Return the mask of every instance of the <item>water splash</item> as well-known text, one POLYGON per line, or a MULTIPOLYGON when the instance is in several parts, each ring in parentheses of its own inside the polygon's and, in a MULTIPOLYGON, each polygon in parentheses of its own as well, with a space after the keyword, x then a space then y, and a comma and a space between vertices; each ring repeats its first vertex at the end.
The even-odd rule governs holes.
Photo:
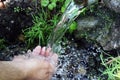
POLYGON ((58 43, 59 41, 63 36, 66 31, 69 27, 72 22, 73 21, 78 17, 81 12, 83 12, 83 10, 87 9, 85 7, 84 0, 83 1, 83 3, 79 4, 77 4, 73 1, 75 0, 71 0, 66 10, 62 16, 61 20, 59 22, 56 27, 51 34, 51 35, 48 40, 48 45, 47 46, 52 48, 53 53, 54 52, 58 52, 60 50, 60 46, 58 46, 58 43))
POLYGON ((68 6, 61 19, 57 25, 56 27, 51 34, 51 35, 48 40, 48 45, 47 46, 52 48, 53 53, 54 52, 58 51, 58 50, 60 47, 55 46, 59 43, 58 42, 63 36, 66 31, 69 27, 69 26, 71 23, 71 22, 75 20, 80 13, 80 10, 84 8, 84 6, 82 5, 76 5, 74 1, 72 0, 71 1, 68 6))

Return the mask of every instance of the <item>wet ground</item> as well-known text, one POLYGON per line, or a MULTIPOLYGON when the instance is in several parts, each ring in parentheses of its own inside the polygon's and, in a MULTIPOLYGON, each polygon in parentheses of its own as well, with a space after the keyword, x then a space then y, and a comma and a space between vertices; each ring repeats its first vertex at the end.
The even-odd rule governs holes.
MULTIPOLYGON (((61 44, 62 48, 60 52, 58 64, 58 68, 55 74, 52 78, 52 80, 98 80, 98 79, 101 75, 101 70, 103 70, 103 65, 102 67, 101 62, 99 56, 101 52, 101 48, 99 47, 94 46, 96 45, 90 44, 86 44, 86 42, 79 41, 79 45, 78 42, 73 39, 72 38, 69 42, 68 40, 65 42, 61 42, 61 44), (81 46, 80 44, 81 42, 81 46)), ((22 43, 17 44, 12 46, 11 45, 6 48, 6 49, 1 51, 0 54, 0 60, 12 60, 13 56, 21 54, 24 54, 28 51, 25 49, 25 45, 22 43)), ((103 78, 102 80, 104 80, 103 78)))
POLYGON ((0 50, 0 61, 8 61, 12 60, 15 55, 25 54, 27 51, 25 44, 21 43, 17 43, 19 44, 10 45, 5 48, 6 49, 0 50))
POLYGON ((61 53, 61 55, 59 57, 59 62, 58 69, 56 73, 53 78, 53 80, 98 80, 98 78, 99 78, 101 74, 100 70, 102 70, 102 66, 100 64, 101 62, 99 56, 101 52, 101 48, 100 47, 98 48, 91 45, 91 46, 85 48, 85 47, 83 48, 79 47, 77 43, 74 42, 74 40, 70 42, 68 41, 69 42, 65 45, 64 43, 64 46, 66 46, 66 48, 62 48, 61 53))

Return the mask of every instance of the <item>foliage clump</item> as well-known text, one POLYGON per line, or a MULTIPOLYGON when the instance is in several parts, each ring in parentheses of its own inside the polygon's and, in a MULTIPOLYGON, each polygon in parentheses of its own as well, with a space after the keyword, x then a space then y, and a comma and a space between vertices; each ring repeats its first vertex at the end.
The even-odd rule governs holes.
POLYGON ((0 39, 0 50, 4 48, 5 48, 5 40, 4 39, 0 39))
POLYGON ((64 12, 66 8, 71 0, 64 0, 66 1, 62 0, 41 0, 41 6, 44 7, 49 8, 47 9, 52 10, 56 8, 60 7, 62 12, 64 12), (58 4, 58 3, 60 3, 59 7, 58 4), (65 5, 60 5, 63 4, 65 5))
POLYGON ((108 79, 107 77, 107 80, 120 80, 120 56, 116 57, 110 56, 110 54, 108 58, 103 58, 103 55, 99 56, 101 57, 102 64, 105 68, 104 72, 103 70, 103 75, 107 75, 108 79))
POLYGON ((57 19, 58 19, 57 15, 52 18, 51 20, 47 20, 47 13, 42 14, 44 13, 40 14, 42 13, 38 14, 37 17, 35 14, 33 17, 33 21, 34 25, 33 26, 28 28, 24 30, 23 31, 25 35, 26 41, 28 45, 29 48, 31 44, 32 45, 36 40, 36 44, 38 41, 40 45, 46 45, 47 41, 48 38, 51 32, 55 26, 58 21, 57 19))
POLYGON ((23 32, 25 36, 25 42, 27 43, 28 47, 32 47, 30 46, 36 43, 37 45, 39 42, 39 45, 44 46, 47 44, 47 41, 53 29, 54 28, 55 28, 64 10, 63 11, 63 7, 65 10, 66 6, 67 8, 68 2, 69 1, 71 0, 65 0, 67 1, 61 0, 41 0, 40 2, 40 6, 38 6, 38 9, 40 10, 37 11, 38 13, 34 15, 32 15, 33 17, 33 26, 25 29, 24 28, 23 32), (56 4, 60 4, 58 5, 56 7, 56 4))

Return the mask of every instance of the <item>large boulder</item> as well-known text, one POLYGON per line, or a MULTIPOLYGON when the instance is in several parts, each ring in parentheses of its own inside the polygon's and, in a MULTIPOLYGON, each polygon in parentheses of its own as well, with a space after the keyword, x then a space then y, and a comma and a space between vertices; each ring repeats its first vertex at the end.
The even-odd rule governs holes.
POLYGON ((103 1, 106 6, 112 10, 113 10, 118 13, 120 13, 120 0, 103 0, 103 1))
POLYGON ((100 44, 103 48, 105 50, 111 50, 120 48, 120 19, 119 21, 120 17, 119 15, 115 16, 114 14, 111 16, 112 13, 109 12, 104 10, 100 10, 99 12, 94 12, 97 13, 92 16, 81 17, 77 19, 78 26, 76 31, 75 34, 74 34, 77 39, 84 38, 86 38, 88 40, 94 41, 98 43, 100 43, 100 44), (113 16, 114 18, 115 19, 111 18, 111 17, 113 16))

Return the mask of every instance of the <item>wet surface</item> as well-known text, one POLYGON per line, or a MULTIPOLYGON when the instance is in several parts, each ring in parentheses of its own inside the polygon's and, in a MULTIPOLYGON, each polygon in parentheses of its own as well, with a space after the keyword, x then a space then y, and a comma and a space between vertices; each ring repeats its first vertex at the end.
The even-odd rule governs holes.
POLYGON ((12 60, 14 56, 24 54, 26 54, 27 50, 25 47, 26 46, 22 43, 20 43, 13 45, 9 45, 9 46, 2 50, 0 50, 0 61, 8 61, 12 60))
MULTIPOLYGON (((61 42, 62 49, 61 49, 58 62, 58 67, 56 73, 53 75, 52 80, 97 80, 102 76, 102 79, 99 80, 106 80, 107 76, 103 76, 101 71, 105 70, 103 69, 105 68, 101 65, 100 54, 101 54, 103 50, 99 47, 93 44, 89 43, 88 43, 84 40, 85 39, 76 41, 73 39, 71 40, 69 39, 66 41, 61 42)), ((26 54, 26 53, 28 49, 26 49, 26 47, 24 43, 18 43, 16 44, 7 46, 5 49, 1 50, 0 51, 0 60, 7 61, 12 60, 14 56, 22 54, 26 54)), ((113 54, 116 53, 116 50, 114 50, 109 53, 111 55, 112 52, 112 56, 115 56, 119 54, 113 54)))
MULTIPOLYGON (((78 41, 77 43, 73 40, 71 41, 66 41, 66 43, 64 42, 61 43, 62 48, 60 52, 61 54, 59 56, 58 64, 58 68, 55 74, 52 78, 52 80, 98 80, 98 78, 101 74, 100 69, 101 71, 103 67, 100 64, 101 62, 99 57, 101 49, 100 47, 96 47, 92 45, 86 46, 86 48, 84 44, 84 48, 79 46, 78 41)), ((12 46, 11 45, 9 46, 5 49, 0 51, 0 60, 4 60, 9 61, 7 60, 12 60, 12 58, 16 55, 24 54, 28 51, 25 49, 25 45, 21 43, 17 44, 12 46)), ((79 44, 80 42, 82 46, 82 44, 80 41, 79 44)))
POLYGON ((59 57, 59 63, 58 68, 56 73, 53 77, 52 80, 98 80, 98 78, 99 78, 101 74, 100 70, 102 70, 102 66, 100 64, 101 62, 99 56, 101 52, 101 48, 99 46, 99 48, 92 46, 87 48, 86 46, 86 48, 82 48, 78 47, 78 44, 74 42, 69 42, 66 44, 66 48, 63 48, 61 51, 61 55, 59 57))

